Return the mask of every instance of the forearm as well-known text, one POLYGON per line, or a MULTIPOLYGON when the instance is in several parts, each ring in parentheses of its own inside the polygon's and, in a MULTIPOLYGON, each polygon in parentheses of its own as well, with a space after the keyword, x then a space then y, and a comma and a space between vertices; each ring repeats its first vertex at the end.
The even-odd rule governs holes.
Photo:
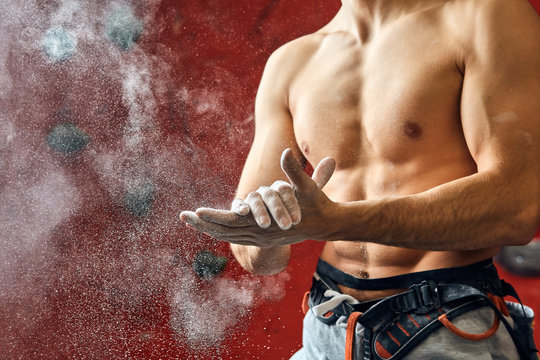
POLYGON ((511 245, 521 245, 527 243, 533 236, 538 223, 538 186, 536 176, 530 173, 525 176, 503 177, 499 174, 486 172, 459 179, 419 194, 366 201, 337 204, 340 224, 336 239, 374 242, 394 246, 427 250, 463 251, 511 245))
POLYGON ((261 248, 262 247, 231 244, 231 251, 243 268, 250 272, 257 275, 271 275, 276 274, 282 271, 287 267, 291 251, 290 245, 270 247, 261 248))

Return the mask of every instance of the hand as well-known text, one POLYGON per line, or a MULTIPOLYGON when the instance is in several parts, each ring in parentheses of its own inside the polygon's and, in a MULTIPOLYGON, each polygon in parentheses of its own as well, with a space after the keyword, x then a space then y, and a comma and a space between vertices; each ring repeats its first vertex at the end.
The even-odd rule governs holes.
MULTIPOLYGON (((335 161, 330 158, 323 159, 316 168, 311 179, 304 171, 293 155, 291 149, 283 151, 281 162, 282 169, 290 180, 289 188, 294 191, 296 202, 286 195, 284 199, 280 194, 278 202, 276 195, 272 200, 264 202, 265 196, 258 191, 250 197, 254 200, 233 203, 233 211, 204 208, 199 209, 195 212, 182 212, 181 219, 189 225, 214 237, 236 244, 264 247, 291 244, 310 239, 327 240, 332 236, 334 222, 330 221, 335 213, 335 204, 327 198, 321 189, 329 180, 335 169, 335 161), (276 219, 282 218, 287 213, 291 222, 290 226, 280 226, 275 222, 270 221, 270 214, 276 219), (268 224, 263 221, 261 225, 256 219, 261 216, 267 216, 268 224), (295 213, 298 214, 298 223, 294 223, 295 213), (258 197, 262 202, 258 202, 258 197)), ((289 191, 282 183, 278 183, 275 187, 270 189, 275 192, 280 188, 285 193, 289 191)), ((267 188, 262 192, 269 192, 267 188)))
MULTIPOLYGON (((245 200, 239 199, 234 199, 231 210, 239 215, 247 215, 250 211, 258 225, 262 228, 266 228, 270 226, 272 217, 281 229, 286 230, 290 229, 292 225, 297 225, 301 219, 301 209, 296 197, 294 189, 292 185, 282 180, 278 180, 269 187, 263 186, 256 190, 248 194, 245 200)), ((320 189, 327 183, 335 168, 335 162, 330 159, 325 159, 315 171, 312 178, 320 189)), ((285 173, 284 165, 285 155, 285 150, 282 157, 282 167, 285 173)))
POLYGON ((293 186, 285 181, 280 180, 273 183, 270 187, 266 186, 262 186, 258 189, 248 194, 245 200, 239 199, 234 199, 231 210, 239 215, 246 215, 251 212, 253 217, 258 225, 262 228, 267 228, 271 226, 272 218, 281 229, 286 230, 299 223, 301 219, 301 210, 296 197, 293 186))

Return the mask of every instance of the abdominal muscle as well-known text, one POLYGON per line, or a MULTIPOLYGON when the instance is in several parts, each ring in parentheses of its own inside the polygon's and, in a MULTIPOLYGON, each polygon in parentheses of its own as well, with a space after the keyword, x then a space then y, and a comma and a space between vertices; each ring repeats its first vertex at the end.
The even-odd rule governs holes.
MULTIPOLYGON (((462 266, 477 262, 493 256, 497 253, 498 249, 487 249, 471 251, 430 251, 402 248, 378 244, 371 242, 334 241, 326 243, 321 254, 321 259, 340 270, 357 277, 368 279, 389 277, 414 272, 443 268, 462 266)), ((380 198, 395 195, 402 195, 418 193, 429 189, 439 184, 447 182, 457 178, 469 175, 471 167, 463 167, 463 161, 454 167, 446 163, 443 172, 434 171, 429 174, 423 171, 423 176, 399 176, 400 179, 423 179, 422 183, 411 184, 403 183, 399 186, 393 188, 391 193, 367 191, 360 199, 369 199, 380 198)), ((394 289, 379 291, 356 290, 337 284, 342 292, 352 296, 361 301, 367 301, 392 295, 403 291, 405 289, 394 289)), ((337 184, 330 183, 325 191, 330 198, 335 201, 352 201, 353 194, 347 193, 347 189, 339 185, 340 181, 340 172, 336 171, 334 179, 337 184)), ((349 184, 356 183, 358 189, 358 182, 351 182, 351 175, 348 171, 349 184)), ((386 179, 394 177, 390 174, 386 179)))
MULTIPOLYGON (((440 268, 463 266, 486 259, 495 255, 498 249, 490 249, 464 252, 434 251, 427 251, 394 247, 371 243, 342 241, 326 242, 321 255, 321 259, 342 271, 357 277, 366 279, 387 277, 440 268)), ((350 295, 360 301, 366 301, 386 297, 403 291, 405 289, 393 289, 377 291, 357 290, 337 284, 341 291, 345 294, 350 295)))

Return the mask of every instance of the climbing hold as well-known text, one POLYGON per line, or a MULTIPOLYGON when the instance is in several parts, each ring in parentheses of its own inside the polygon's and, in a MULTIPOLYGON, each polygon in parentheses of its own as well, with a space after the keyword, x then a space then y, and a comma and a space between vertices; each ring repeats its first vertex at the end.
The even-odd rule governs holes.
POLYGON ((540 276, 540 240, 536 240, 529 243, 529 244, 522 246, 515 246, 503 247, 495 259, 503 268, 516 275, 526 277, 540 276))
POLYGON ((131 49, 134 44, 139 38, 143 30, 143 22, 133 14, 132 9, 126 6, 119 6, 112 11, 108 17, 106 28, 106 36, 114 43, 122 49, 127 51, 127 50, 131 49))
POLYGON ((54 127, 49 134, 47 140, 48 145, 53 149, 64 154, 69 154, 77 152, 87 145, 90 141, 90 137, 82 130, 74 124, 69 122, 65 122, 54 127))
POLYGON ((54 27, 47 30, 42 40, 43 49, 47 56, 54 62, 58 62, 66 60, 72 56, 76 49, 77 41, 74 35, 70 32, 60 27, 54 27))
POLYGON ((210 251, 206 250, 201 250, 196 256, 193 263, 193 268, 196 274, 200 277, 204 279, 211 279, 220 274, 224 269, 227 263, 227 257, 218 256, 210 251))
POLYGON ((155 190, 154 186, 149 181, 140 185, 129 190, 125 193, 124 198, 125 205, 128 210, 132 215, 141 217, 142 216, 146 216, 150 211, 152 207, 155 197, 155 190))

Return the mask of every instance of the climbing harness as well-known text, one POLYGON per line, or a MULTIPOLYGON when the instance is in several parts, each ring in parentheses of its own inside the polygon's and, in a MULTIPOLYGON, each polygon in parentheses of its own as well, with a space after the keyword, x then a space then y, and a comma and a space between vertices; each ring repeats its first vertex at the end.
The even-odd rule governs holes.
POLYGON ((305 296, 303 306, 304 311, 312 311, 318 320, 331 325, 344 316, 348 318, 347 322, 345 360, 353 360, 357 326, 363 326, 363 360, 396 360, 401 359, 434 331, 443 326, 455 334, 465 339, 477 341, 487 339, 496 333, 502 321, 515 344, 521 359, 526 360, 538 359, 531 327, 534 311, 522 304, 514 288, 499 277, 491 259, 467 266, 418 272, 385 278, 373 279, 362 279, 343 272, 322 260, 318 263, 311 290, 305 296), (461 315, 484 306, 490 306, 494 312, 493 325, 484 334, 469 334, 452 325, 452 320, 461 315), (337 283, 353 289, 370 290, 405 289, 401 293, 381 299, 361 303, 353 297, 340 292, 337 283), (504 296, 513 296, 519 303, 507 302, 503 300, 504 296), (507 319, 508 314, 513 319, 513 327, 507 319))

